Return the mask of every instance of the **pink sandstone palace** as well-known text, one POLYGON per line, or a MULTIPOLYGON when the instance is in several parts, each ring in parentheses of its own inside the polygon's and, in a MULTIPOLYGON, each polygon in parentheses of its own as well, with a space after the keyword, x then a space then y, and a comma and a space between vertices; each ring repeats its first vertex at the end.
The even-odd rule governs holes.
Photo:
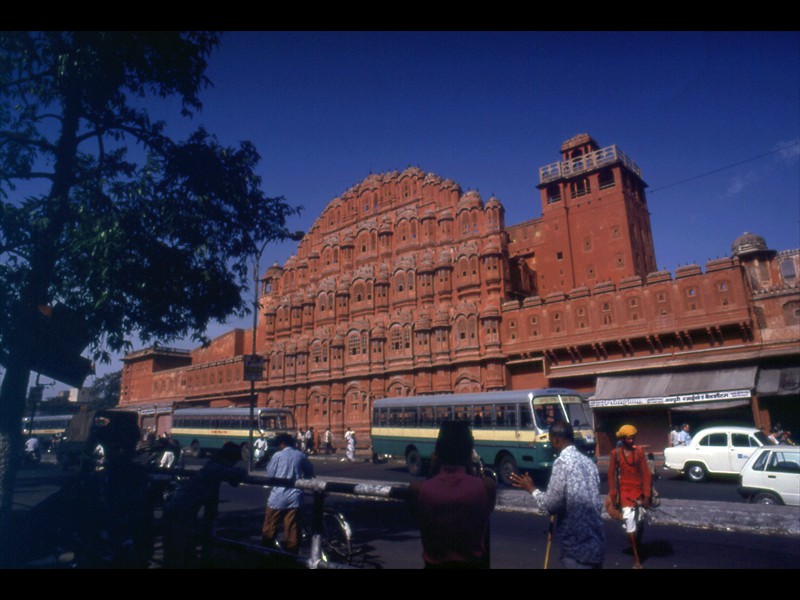
MULTIPOLYGON (((613 445, 613 430, 623 421, 636 421, 642 443, 663 449, 671 423, 747 422, 758 427, 800 422, 800 286, 800 249, 772 251, 761 236, 745 234, 732 242, 731 257, 679 268, 674 274, 657 270, 644 182, 639 167, 616 146, 601 147, 585 133, 563 143, 560 161, 540 168, 541 217, 507 226, 501 201, 462 191, 456 182, 416 168, 370 176, 329 203, 283 266, 274 263, 262 276, 256 346, 265 363, 263 379, 256 384, 257 405, 290 407, 300 428, 331 429, 340 441, 346 425, 358 432, 360 445, 368 443, 371 402, 381 397, 477 392, 557 386, 580 390, 593 408, 600 456, 613 445)), ((128 354, 124 360, 120 406, 140 409, 160 429, 169 428, 169 410, 176 407, 250 405, 250 382, 243 378, 244 357, 251 354, 252 331, 235 329, 213 340, 209 346, 188 351, 155 346, 128 354)))

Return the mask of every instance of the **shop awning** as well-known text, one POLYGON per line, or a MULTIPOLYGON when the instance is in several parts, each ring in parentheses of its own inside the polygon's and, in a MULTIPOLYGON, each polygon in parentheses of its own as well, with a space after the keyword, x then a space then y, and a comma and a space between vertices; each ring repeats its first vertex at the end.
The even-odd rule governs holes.
POLYGON ((620 406, 679 405, 681 409, 697 403, 702 403, 707 408, 712 408, 712 403, 718 403, 722 406, 739 405, 748 403, 756 384, 757 366, 739 368, 706 370, 692 372, 603 376, 598 378, 595 394, 588 400, 591 408, 600 408, 620 406))
POLYGON ((761 396, 772 396, 795 395, 800 394, 800 366, 789 367, 770 369, 760 369, 756 391, 761 396))

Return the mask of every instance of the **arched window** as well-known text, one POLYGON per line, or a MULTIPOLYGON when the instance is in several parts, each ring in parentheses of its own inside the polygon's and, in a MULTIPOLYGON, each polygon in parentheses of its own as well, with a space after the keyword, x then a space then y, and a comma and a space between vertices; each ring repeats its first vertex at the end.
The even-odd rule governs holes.
POLYGON ((391 331, 390 340, 391 338, 391 349, 396 352, 402 350, 402 330, 396 326, 391 331))
POLYGON ((407 240, 409 236, 409 229, 408 222, 404 220, 398 224, 398 230, 399 239, 402 243, 407 240))
POLYGON ((358 333, 352 333, 348 338, 348 353, 352 356, 360 354, 360 337, 358 333))
POLYGON ((780 271, 782 279, 789 282, 794 282, 797 277, 797 274, 793 260, 789 258, 780 261, 780 271))
POLYGON ((360 303, 366 299, 365 286, 363 282, 359 282, 355 284, 354 289, 353 295, 355 303, 360 303))
POLYGON ((456 324, 456 328, 457 340, 462 343, 468 339, 468 335, 466 319, 464 317, 460 317, 456 324))
POLYGON ((605 169, 599 173, 598 178, 598 184, 600 189, 604 189, 615 186, 615 184, 613 171, 610 169, 605 169))

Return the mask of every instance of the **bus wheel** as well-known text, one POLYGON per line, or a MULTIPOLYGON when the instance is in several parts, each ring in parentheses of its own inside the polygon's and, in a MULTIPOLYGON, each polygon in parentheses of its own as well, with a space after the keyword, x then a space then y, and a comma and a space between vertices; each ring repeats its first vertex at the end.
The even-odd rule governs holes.
POLYGON ((423 461, 419 453, 416 449, 411 449, 406 455, 406 462, 407 468, 410 474, 416 476, 422 475, 424 470, 423 461))
POLYGON ((502 482, 509 486, 513 485, 510 477, 512 473, 516 472, 517 466, 515 459, 509 454, 504 454, 499 461, 497 466, 498 468, 498 473, 502 482))

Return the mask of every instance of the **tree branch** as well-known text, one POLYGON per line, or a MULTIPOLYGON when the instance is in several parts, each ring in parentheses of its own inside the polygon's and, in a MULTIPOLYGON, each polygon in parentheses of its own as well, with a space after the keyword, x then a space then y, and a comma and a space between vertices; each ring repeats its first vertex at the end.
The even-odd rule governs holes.
POLYGON ((45 139, 40 139, 30 138, 14 131, 0 130, 0 140, 4 139, 25 146, 33 146, 47 152, 54 153, 56 147, 45 139))

